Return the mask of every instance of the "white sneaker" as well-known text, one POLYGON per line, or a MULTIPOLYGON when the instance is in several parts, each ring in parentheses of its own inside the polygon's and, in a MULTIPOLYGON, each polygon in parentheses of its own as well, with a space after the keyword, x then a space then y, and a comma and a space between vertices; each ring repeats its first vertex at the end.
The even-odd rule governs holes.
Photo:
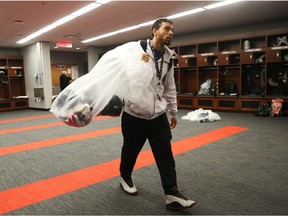
POLYGON ((121 176, 120 179, 120 185, 123 190, 130 195, 137 195, 138 192, 137 189, 133 183, 131 177, 130 179, 126 179, 124 180, 121 176))
POLYGON ((169 210, 174 211, 181 210, 192 207, 193 206, 197 203, 196 202, 192 200, 190 200, 183 196, 183 195, 179 193, 176 195, 165 195, 166 204, 166 208, 169 210))

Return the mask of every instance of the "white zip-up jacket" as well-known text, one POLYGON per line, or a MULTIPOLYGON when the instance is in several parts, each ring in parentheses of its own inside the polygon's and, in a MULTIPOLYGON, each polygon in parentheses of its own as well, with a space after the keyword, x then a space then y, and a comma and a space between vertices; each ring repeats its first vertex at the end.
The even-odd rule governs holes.
MULTIPOLYGON (((133 116, 141 118, 150 120, 155 118, 162 114, 168 109, 173 118, 177 116, 177 100, 173 65, 169 70, 169 61, 172 61, 173 52, 166 46, 164 48, 164 54, 162 58, 164 58, 163 66, 162 70, 161 79, 156 76, 157 72, 155 66, 155 62, 153 53, 150 45, 151 41, 147 39, 147 49, 146 51, 149 55, 148 67, 151 67, 152 74, 150 84, 137 90, 137 86, 130 87, 130 92, 133 92, 132 96, 127 95, 124 100, 125 100, 124 107, 124 111, 133 116), (134 92, 137 91, 138 95, 134 92)), ((159 68, 161 64, 161 58, 158 61, 159 68)), ((136 42, 140 45, 140 41, 136 42)))

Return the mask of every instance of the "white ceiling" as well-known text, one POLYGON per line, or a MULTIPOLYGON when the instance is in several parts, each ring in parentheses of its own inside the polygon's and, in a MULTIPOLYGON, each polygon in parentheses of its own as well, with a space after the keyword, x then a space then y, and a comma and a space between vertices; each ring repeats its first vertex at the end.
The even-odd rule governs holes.
MULTIPOLYGON (((22 47, 40 41, 49 41, 52 48, 55 46, 56 41, 69 41, 73 42, 73 48, 80 47, 82 51, 87 49, 87 45, 102 46, 112 46, 133 40, 144 39, 150 36, 150 27, 145 27, 110 37, 86 44, 81 43, 82 40, 90 38, 129 26, 153 20, 159 17, 164 17, 188 10, 208 5, 215 2, 207 1, 113 1, 69 22, 22 45, 16 44, 16 42, 23 38, 53 22, 91 3, 93 1, 69 1, 0 1, 0 48, 11 47, 22 47), (23 21, 23 24, 14 24, 18 20, 23 21)), ((191 15, 173 20, 175 31, 175 37, 185 34, 198 33, 202 31, 247 25, 247 24, 262 23, 279 20, 287 20, 288 27, 288 1, 245 1, 191 15)))

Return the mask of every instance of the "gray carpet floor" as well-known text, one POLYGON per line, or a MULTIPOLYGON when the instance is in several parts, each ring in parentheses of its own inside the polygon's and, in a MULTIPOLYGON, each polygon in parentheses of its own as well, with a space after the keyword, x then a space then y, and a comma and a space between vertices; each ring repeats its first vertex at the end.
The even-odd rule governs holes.
MULTIPOLYGON (((196 200, 197 204, 194 208, 178 212, 173 212, 166 210, 163 192, 158 171, 155 163, 133 171, 133 180, 140 193, 134 197, 127 195, 120 188, 118 175, 77 190, 3 213, 9 215, 288 215, 288 116, 271 118, 267 117, 257 117, 250 113, 223 112, 217 111, 222 120, 209 123, 198 123, 179 119, 192 110, 180 110, 177 128, 173 130, 173 142, 197 135, 227 126, 236 126, 248 128, 247 130, 209 144, 175 156, 178 183, 181 192, 190 199, 196 200)), ((122 139, 121 133, 114 133, 106 135, 70 142, 58 145, 19 152, 0 156, 0 192, 74 171, 120 158, 122 139)), ((16 111, 0 113, 0 149, 5 147, 40 141, 98 130, 120 126, 120 117, 99 120, 95 120, 88 126, 81 128, 75 128, 64 125, 1 134, 5 130, 59 122, 58 118, 52 117, 3 123, 1 121, 11 119, 47 115, 48 111, 29 109, 16 111)), ((147 142, 143 150, 151 149, 147 142)), ((14 202, 7 198, 7 202, 14 202)))

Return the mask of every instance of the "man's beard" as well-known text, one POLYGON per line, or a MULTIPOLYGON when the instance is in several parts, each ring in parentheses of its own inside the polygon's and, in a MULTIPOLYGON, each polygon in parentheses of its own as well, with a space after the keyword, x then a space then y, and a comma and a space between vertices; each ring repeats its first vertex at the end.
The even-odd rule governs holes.
POLYGON ((163 35, 159 35, 155 37, 157 38, 159 44, 161 44, 161 46, 167 45, 165 46, 170 46, 170 45, 172 41, 172 37, 167 37, 169 36, 165 37, 161 36, 163 35))
POLYGON ((162 45, 170 46, 172 40, 170 39, 166 39, 162 41, 162 45))

